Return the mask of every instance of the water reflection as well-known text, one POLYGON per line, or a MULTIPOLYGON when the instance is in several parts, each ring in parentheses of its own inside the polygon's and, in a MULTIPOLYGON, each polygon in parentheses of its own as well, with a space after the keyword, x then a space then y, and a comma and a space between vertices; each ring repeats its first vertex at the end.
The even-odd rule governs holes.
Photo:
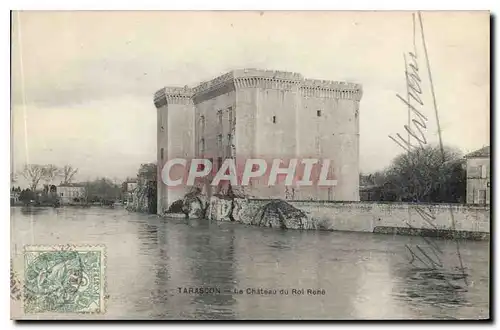
POLYGON ((463 281, 463 277, 461 273, 451 272, 445 270, 433 269, 428 269, 409 268, 400 270, 400 274, 404 279, 404 285, 400 287, 400 291, 394 298, 406 301, 416 306, 427 305, 437 307, 444 307, 448 308, 451 306, 457 307, 464 306, 468 304, 466 293, 468 290, 463 281))
POLYGON ((235 302, 232 296, 231 284, 234 284, 234 227, 221 228, 215 223, 211 223, 207 221, 203 221, 199 224, 204 233, 198 234, 190 230, 186 240, 186 246, 192 247, 187 255, 191 261, 190 266, 190 271, 193 277, 193 287, 213 289, 217 292, 210 295, 210 293, 194 295, 193 301, 196 305, 196 310, 195 317, 201 319, 233 319, 234 317, 232 306, 235 302))
MULTIPOLYGON (((108 258, 106 272, 109 298, 106 314, 94 317, 118 319, 294 319, 467 318, 488 317, 489 273, 488 242, 465 242, 460 246, 470 285, 460 290, 453 290, 442 280, 443 276, 456 277, 454 283, 459 283, 460 271, 450 266, 448 272, 427 271, 416 269, 407 262, 405 245, 412 241, 411 237, 354 233, 301 231, 288 231, 251 227, 230 223, 213 223, 205 220, 165 219, 118 210, 90 209, 44 209, 28 210, 12 207, 11 226, 12 236, 11 247, 13 256, 21 256, 23 244, 106 244, 108 258), (235 294, 233 289, 253 289, 280 289, 287 293, 268 296, 257 294, 235 294), (182 288, 215 288, 222 290, 220 294, 183 293, 182 288), (307 289, 324 290, 325 294, 307 294, 307 289), (293 294, 291 290, 303 290, 303 293, 293 294)), ((442 259, 448 265, 457 264, 455 246, 447 241, 436 241, 444 251, 442 259)))

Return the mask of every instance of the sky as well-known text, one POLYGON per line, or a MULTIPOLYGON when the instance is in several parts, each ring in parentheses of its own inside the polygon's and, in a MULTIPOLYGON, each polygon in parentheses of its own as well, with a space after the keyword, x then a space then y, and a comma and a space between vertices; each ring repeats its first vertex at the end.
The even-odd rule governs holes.
MULTIPOLYGON (((407 122, 407 108, 395 94, 406 95, 404 55, 413 50, 413 21, 411 12, 270 12, 173 12, 133 11, 27 12, 13 12, 12 22, 11 81, 11 162, 14 169, 19 171, 26 163, 63 165, 70 164, 80 169, 76 180, 86 180, 104 176, 120 181, 129 176, 135 176, 140 163, 156 162, 156 110, 153 103, 153 93, 164 86, 193 86, 235 69, 254 68, 298 72, 308 78, 353 82, 363 84, 363 97, 360 104, 360 170, 364 173, 384 169, 402 150, 387 136, 405 132, 403 127, 407 122)), ((422 12, 422 19, 444 145, 457 148, 464 154, 490 144, 490 100, 489 35, 490 18, 488 12, 422 12)), ((426 135, 430 143, 438 143, 436 120, 425 57, 417 18, 415 43, 422 82, 422 111, 428 119, 426 135)))

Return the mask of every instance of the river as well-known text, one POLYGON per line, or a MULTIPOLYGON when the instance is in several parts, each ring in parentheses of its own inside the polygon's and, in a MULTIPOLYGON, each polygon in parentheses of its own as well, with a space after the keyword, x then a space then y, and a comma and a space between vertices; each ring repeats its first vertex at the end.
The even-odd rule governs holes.
MULTIPOLYGON (((465 289, 453 290, 442 281, 437 271, 422 271, 411 266, 405 244, 421 244, 421 238, 363 233, 280 230, 229 223, 212 223, 207 220, 161 219, 155 216, 133 213, 120 209, 39 208, 28 211, 18 207, 11 207, 11 255, 22 256, 24 244, 50 245, 55 244, 104 244, 107 252, 106 268, 107 290, 106 311, 101 315, 89 315, 81 317, 99 319, 210 319, 214 320, 249 319, 471 319, 489 318, 489 241, 461 241, 460 250, 469 284, 465 289), (197 294, 188 292, 200 287, 221 290, 220 294, 197 294), (246 294, 252 289, 276 289, 277 295, 246 294), (316 295, 308 294, 308 289, 315 290, 316 295)), ((432 239, 443 251, 442 259, 444 264, 458 264, 455 242, 448 240, 432 239)), ((71 315, 63 318, 75 318, 71 315)))

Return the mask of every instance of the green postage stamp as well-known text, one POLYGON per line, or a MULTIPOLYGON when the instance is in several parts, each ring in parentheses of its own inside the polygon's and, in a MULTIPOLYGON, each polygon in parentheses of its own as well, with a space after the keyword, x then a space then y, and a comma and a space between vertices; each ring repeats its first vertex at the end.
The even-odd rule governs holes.
POLYGON ((24 253, 24 285, 23 292, 25 313, 41 313, 45 312, 58 313, 104 313, 105 281, 105 248, 99 245, 55 246, 25 246, 24 253))

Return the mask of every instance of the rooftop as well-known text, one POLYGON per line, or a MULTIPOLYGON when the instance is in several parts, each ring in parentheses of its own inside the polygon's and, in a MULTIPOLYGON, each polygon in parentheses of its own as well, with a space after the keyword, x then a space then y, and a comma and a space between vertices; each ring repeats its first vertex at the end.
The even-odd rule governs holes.
POLYGON ((486 158, 490 157, 490 146, 487 146, 480 149, 465 155, 465 158, 486 158))
POLYGON ((61 183, 58 187, 85 187, 85 184, 83 183, 69 183, 63 184, 65 183, 61 183))

